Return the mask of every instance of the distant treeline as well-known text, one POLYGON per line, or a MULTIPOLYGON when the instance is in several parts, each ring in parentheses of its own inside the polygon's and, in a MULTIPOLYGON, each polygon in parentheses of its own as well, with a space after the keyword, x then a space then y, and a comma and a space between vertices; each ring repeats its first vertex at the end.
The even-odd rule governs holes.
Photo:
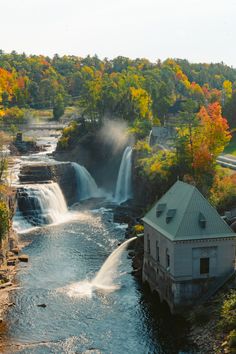
POLYGON ((52 57, 20 54, 14 52, 7 54, 0 50, 0 113, 3 118, 8 119, 18 115, 16 108, 35 108, 40 109, 60 107, 58 116, 65 105, 76 104, 80 107, 82 113, 97 121, 106 116, 123 118, 132 124, 137 120, 144 119, 150 121, 158 121, 162 123, 167 119, 170 112, 175 113, 179 106, 179 102, 189 99, 194 100, 199 107, 218 101, 222 106, 231 126, 236 126, 234 122, 235 98, 233 92, 236 88, 236 69, 222 63, 216 64, 191 64, 187 60, 169 59, 152 63, 146 59, 137 59, 133 60, 121 56, 111 60, 106 59, 101 60, 96 56, 83 58, 74 56, 60 56, 56 54, 52 57), (11 112, 14 106, 15 111, 11 112))

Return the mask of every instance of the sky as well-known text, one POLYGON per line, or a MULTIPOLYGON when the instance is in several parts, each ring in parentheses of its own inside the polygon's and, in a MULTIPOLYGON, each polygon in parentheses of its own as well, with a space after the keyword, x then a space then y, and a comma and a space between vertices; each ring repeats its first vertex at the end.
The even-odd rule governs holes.
POLYGON ((60 55, 74 55, 82 57, 96 54, 102 59, 106 57, 110 59, 120 55, 132 58, 147 58, 154 62, 158 59, 175 58, 187 59, 191 62, 223 62, 236 68, 236 28, 235 24, 236 12, 236 0, 98 0, 0 0, 0 48, 6 52, 14 50, 19 53, 34 54, 40 54, 52 56, 56 53, 60 55))

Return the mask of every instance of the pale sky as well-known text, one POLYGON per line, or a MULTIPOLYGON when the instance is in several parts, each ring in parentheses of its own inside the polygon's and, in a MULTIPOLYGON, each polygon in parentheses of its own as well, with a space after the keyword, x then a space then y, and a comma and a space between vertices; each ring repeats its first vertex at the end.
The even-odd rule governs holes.
POLYGON ((111 59, 119 55, 135 58, 145 57, 152 61, 169 58, 185 58, 192 62, 223 62, 236 68, 236 0, 97 0, 0 0, 0 48, 6 52, 16 51, 20 53, 33 54, 42 54, 51 56, 55 53, 82 56, 97 54, 102 60, 105 56, 111 59))

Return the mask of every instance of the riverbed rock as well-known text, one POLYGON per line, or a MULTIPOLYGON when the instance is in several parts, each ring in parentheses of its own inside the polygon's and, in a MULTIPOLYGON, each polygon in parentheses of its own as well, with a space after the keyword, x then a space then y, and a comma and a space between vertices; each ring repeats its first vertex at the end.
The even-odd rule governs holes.
POLYGON ((30 256, 23 254, 18 257, 19 261, 24 262, 28 262, 29 261, 29 257, 30 256))
POLYGON ((17 262, 17 258, 13 257, 11 257, 7 259, 7 266, 15 266, 17 262))
POLYGON ((16 255, 20 254, 19 253, 19 249, 20 248, 16 247, 11 250, 13 254, 14 253, 16 255))

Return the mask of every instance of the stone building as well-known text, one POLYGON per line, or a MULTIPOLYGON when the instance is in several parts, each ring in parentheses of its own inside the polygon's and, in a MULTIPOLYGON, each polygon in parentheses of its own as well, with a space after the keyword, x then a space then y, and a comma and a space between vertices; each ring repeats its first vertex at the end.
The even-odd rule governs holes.
POLYGON ((177 181, 143 218, 144 224, 144 248, 143 281, 148 283, 152 291, 156 291, 159 295, 161 300, 166 300, 172 312, 178 312, 184 307, 192 305, 216 290, 221 285, 233 274, 235 265, 235 255, 236 235, 229 226, 225 223, 217 212, 194 186, 177 181))

